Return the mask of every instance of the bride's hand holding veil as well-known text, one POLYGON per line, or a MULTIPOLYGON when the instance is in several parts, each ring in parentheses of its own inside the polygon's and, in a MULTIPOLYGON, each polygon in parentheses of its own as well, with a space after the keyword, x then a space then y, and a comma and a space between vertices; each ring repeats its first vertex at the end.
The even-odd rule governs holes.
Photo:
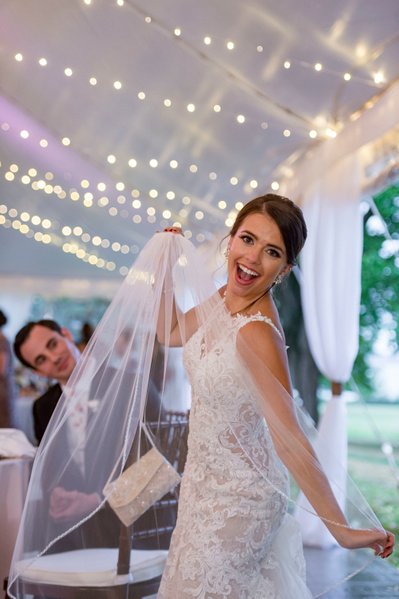
POLYGON ((337 537, 341 546, 348 549, 370 548, 374 550, 375 555, 384 558, 388 557, 392 554, 395 540, 394 536, 391 532, 379 529, 370 530, 364 529, 343 528, 341 533, 337 537))
POLYGON ((165 228, 163 232, 169 232, 175 234, 179 234, 183 236, 184 236, 184 234, 181 227, 175 226, 173 227, 171 227, 165 228))

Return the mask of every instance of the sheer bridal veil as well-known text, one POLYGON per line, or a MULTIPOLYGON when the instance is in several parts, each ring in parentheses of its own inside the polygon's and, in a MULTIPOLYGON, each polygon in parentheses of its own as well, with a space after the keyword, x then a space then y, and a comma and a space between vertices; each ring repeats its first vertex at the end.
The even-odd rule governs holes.
MULTIPOLYGON (((172 347, 178 342, 185 344, 195 335, 200 336, 201 360, 209 352, 230 343, 235 355, 241 379, 274 436, 282 441, 287 451, 296 454, 304 469, 315 463, 314 455, 305 451, 299 442, 289 434, 281 406, 291 406, 292 399, 263 363, 259 363, 249 343, 243 338, 236 349, 232 320, 215 285, 191 242, 179 235, 158 232, 146 245, 136 260, 96 330, 66 386, 36 456, 9 577, 9 595, 15 598, 23 598, 23 585, 40 556, 79 548, 117 546, 118 530, 103 490, 120 476, 127 462, 135 461, 147 450, 142 446, 140 431, 148 420, 162 420, 165 407, 173 408, 167 390, 176 383, 171 378, 176 369, 171 368, 172 347), (76 500, 70 510, 62 510, 62 490, 72 491, 76 500), (162 351, 157 340, 162 341, 162 351)), ((349 479, 342 506, 351 525, 366 528, 383 528, 353 483, 349 479)), ((263 451, 248 451, 245 439, 250 430, 250 424, 244 420, 229 423, 226 434, 237 440, 242 450, 242 457, 268 484, 275 485, 275 481, 268 478, 268 470, 263 451)), ((337 574, 337 583, 370 561, 373 553, 367 550, 354 565, 350 560, 342 560, 342 571, 337 574)), ((294 509, 296 502, 295 492, 292 497, 277 485, 276 489, 294 509)), ((318 519, 312 508, 299 504, 299 509, 307 509, 318 519)), ((330 481, 336 493, 341 493, 330 481)))

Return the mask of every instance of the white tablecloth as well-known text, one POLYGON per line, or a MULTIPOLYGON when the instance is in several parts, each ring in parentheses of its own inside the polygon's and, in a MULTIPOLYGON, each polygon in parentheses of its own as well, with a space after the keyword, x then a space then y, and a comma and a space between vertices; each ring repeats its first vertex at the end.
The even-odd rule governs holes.
POLYGON ((26 396, 21 396, 16 399, 15 404, 15 410, 16 428, 23 431, 27 437, 30 442, 35 445, 37 444, 34 433, 33 419, 33 415, 32 408, 36 397, 26 396))
POLYGON ((8 576, 10 565, 26 494, 33 460, 29 458, 17 458, 13 459, 0 459, 0 529, 1 533, 0 552, 0 573, 1 589, 4 578, 8 576))

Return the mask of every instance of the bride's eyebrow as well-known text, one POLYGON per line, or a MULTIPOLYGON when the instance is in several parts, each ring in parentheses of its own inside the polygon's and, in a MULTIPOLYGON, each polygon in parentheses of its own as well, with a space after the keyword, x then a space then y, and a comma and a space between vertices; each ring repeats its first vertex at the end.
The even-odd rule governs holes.
MULTIPOLYGON (((255 240, 259 240, 259 238, 252 232, 248 230, 244 230, 240 232, 240 235, 249 235, 255 239, 255 240)), ((266 246, 270 248, 272 248, 278 250, 284 254, 284 249, 277 245, 269 243, 267 243, 266 246)))

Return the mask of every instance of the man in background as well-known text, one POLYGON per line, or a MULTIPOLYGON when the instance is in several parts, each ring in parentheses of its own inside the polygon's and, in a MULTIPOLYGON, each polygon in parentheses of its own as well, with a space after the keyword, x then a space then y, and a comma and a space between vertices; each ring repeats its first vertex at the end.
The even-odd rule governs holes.
POLYGON ((57 381, 47 391, 34 402, 33 407, 34 433, 39 444, 65 386, 80 357, 80 353, 73 340, 71 332, 53 320, 44 319, 34 322, 30 322, 21 329, 17 334, 14 341, 14 353, 21 363, 43 377, 57 381))

